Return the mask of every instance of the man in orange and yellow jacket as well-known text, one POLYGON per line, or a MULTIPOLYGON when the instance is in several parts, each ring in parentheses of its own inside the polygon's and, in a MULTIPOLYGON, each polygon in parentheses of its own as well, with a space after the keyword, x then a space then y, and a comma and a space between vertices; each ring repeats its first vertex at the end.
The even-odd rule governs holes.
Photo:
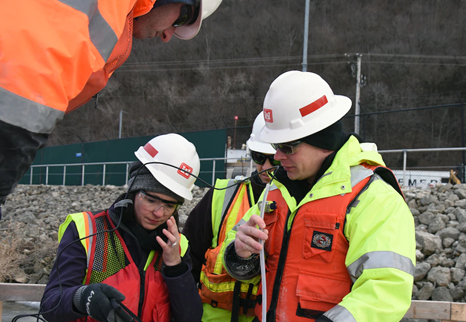
MULTIPOLYGON (((329 85, 319 76, 310 72, 290 71, 278 77, 271 85, 265 98, 263 108, 266 125, 261 132, 260 138, 276 148, 275 159, 281 162, 281 166, 275 173, 267 200, 277 206, 261 218, 259 208, 255 205, 229 233, 225 241, 226 247, 224 265, 230 275, 246 283, 257 283, 260 264, 258 255, 262 249, 260 239, 264 241, 266 276, 267 293, 262 295, 262 305, 266 305, 266 322, 302 322, 306 321, 329 322, 379 321, 394 322, 400 321, 410 306, 415 264, 415 239, 414 220, 393 174, 385 165, 374 144, 362 143, 354 136, 343 135, 341 119, 351 108, 350 98, 334 94, 329 85)), ((256 309, 257 318, 263 322, 262 308, 259 304, 256 309)))

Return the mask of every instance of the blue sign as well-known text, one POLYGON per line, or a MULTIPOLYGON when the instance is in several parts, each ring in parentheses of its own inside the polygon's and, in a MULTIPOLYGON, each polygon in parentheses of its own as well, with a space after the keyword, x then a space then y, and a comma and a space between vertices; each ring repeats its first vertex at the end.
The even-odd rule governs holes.
POLYGON ((81 157, 82 155, 82 153, 76 153, 76 157, 81 157))

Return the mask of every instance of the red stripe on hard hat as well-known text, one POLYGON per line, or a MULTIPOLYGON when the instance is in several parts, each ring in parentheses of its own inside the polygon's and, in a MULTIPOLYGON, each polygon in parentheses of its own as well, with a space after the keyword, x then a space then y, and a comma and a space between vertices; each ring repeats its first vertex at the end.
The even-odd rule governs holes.
POLYGON ((306 106, 300 109, 300 112, 302 116, 303 117, 312 113, 317 110, 323 106, 328 103, 328 101, 325 95, 320 98, 306 106))
POLYGON ((152 158, 156 156, 158 153, 158 151, 149 143, 147 143, 144 147, 144 149, 152 158))

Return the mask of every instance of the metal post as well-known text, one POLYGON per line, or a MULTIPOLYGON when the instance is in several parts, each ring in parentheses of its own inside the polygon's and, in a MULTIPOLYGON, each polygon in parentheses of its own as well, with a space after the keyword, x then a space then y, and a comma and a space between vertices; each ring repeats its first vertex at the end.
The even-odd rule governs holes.
POLYGON ((236 131, 238 116, 235 116, 234 119, 235 120, 234 127, 234 132, 233 147, 234 151, 236 148, 236 131))
POLYGON ((128 182, 128 177, 129 167, 129 163, 126 163, 126 171, 125 180, 125 184, 129 183, 128 182))
POLYGON ((82 180, 81 185, 84 186, 85 169, 85 165, 83 163, 82 168, 82 180))
POLYGON ((49 166, 46 166, 46 176, 45 185, 48 185, 48 180, 49 166))
POLYGON ((102 186, 106 185, 105 184, 106 169, 106 164, 103 164, 103 175, 102 186))
POLYGON ((308 45, 308 41, 309 21, 309 14, 310 0, 306 0, 305 3, 305 10, 304 29, 303 50, 303 56, 302 71, 305 72, 307 71, 307 65, 308 45))
POLYGON ((128 113, 123 110, 120 110, 119 123, 119 137, 117 138, 121 139, 122 127, 122 117, 123 113, 127 113, 126 114, 128 113))
MULTIPOLYGON (((464 103, 461 97, 458 92, 456 93, 461 103, 461 137, 462 147, 465 147, 465 143, 464 124, 464 103)), ((465 162, 465 152, 463 149, 462 154, 462 178, 461 182, 466 183, 466 173, 465 162)))
POLYGON ((66 178, 66 165, 64 165, 63 176, 63 186, 65 186, 66 178))
POLYGON ((403 185, 404 187, 408 187, 408 185, 406 183, 406 174, 407 158, 407 150, 403 150, 403 185))
POLYGON ((30 185, 32 185, 33 177, 33 167, 30 167, 30 185))
POLYGON ((356 79, 357 77, 356 89, 355 110, 355 128, 354 132, 359 135, 360 125, 360 91, 361 71, 361 61, 362 55, 358 53, 356 54, 357 58, 357 74, 356 79))
POLYGON ((213 163, 212 174, 212 187, 215 183, 215 175, 216 161, 217 160, 213 159, 213 163))

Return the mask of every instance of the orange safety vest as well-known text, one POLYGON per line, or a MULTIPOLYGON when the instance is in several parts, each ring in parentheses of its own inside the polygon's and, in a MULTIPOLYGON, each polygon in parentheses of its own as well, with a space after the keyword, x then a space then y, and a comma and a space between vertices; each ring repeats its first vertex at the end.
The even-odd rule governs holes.
POLYGON ((111 74, 125 62, 131 53, 132 45, 133 19, 133 10, 128 15, 125 22, 124 29, 103 69, 93 73, 90 77, 83 90, 73 99, 69 102, 66 114, 76 109, 89 101, 92 97, 100 92, 106 85, 111 74))
POLYGON ((35 133, 50 133, 57 122, 67 113, 85 103, 105 86, 110 76, 129 56, 132 45, 132 29, 133 17, 138 17, 148 13, 154 5, 155 0, 55 0, 47 1, 26 0, 22 1, 0 1, 0 11, 4 14, 0 22, 0 34, 9 36, 0 37, 0 47, 2 51, 0 58, 0 69, 2 73, 0 80, 0 120, 12 125, 23 128, 35 133))
MULTIPOLYGON (((362 180, 352 188, 352 192, 342 195, 338 195, 309 202, 300 207, 294 218, 291 229, 287 227, 290 214, 287 204, 280 191, 276 189, 269 192, 267 199, 276 203, 277 209, 271 213, 267 213, 264 218, 269 234, 269 238, 265 243, 267 278, 267 322, 278 321, 313 321, 340 302, 351 290, 352 282, 346 267, 345 262, 349 244, 344 234, 345 219, 347 211, 357 197, 372 180, 372 176, 362 180)), ((395 189, 401 193, 395 177, 387 167, 362 165, 381 175, 390 184, 396 184, 395 189)), ((262 315, 262 305, 258 304, 255 310, 260 320, 262 315)))
MULTIPOLYGON (((223 204, 228 206, 225 211, 214 215, 222 215, 216 247, 208 249, 205 255, 206 261, 202 268, 199 286, 199 293, 203 302, 232 312, 248 316, 254 316, 255 314, 253 309, 256 303, 255 299, 258 292, 258 285, 243 283, 231 277, 222 265, 222 260, 226 246, 223 242, 229 230, 237 224, 254 203, 252 192, 248 190, 248 184, 243 183, 236 188, 233 193, 228 194, 228 190, 214 190, 213 202, 221 200, 223 204), (224 193, 219 197, 215 194, 224 193)), ((220 182, 229 186, 233 184, 235 180, 221 180, 220 182)), ((218 187, 219 183, 214 186, 218 187)))
MULTIPOLYGON (((82 214, 84 220, 75 220, 76 225, 81 224, 87 227, 77 227, 78 231, 85 231, 88 235, 97 234, 84 240, 84 244, 87 256, 87 273, 83 284, 103 283, 113 286, 126 296, 122 303, 145 322, 169 322, 171 317, 168 289, 160 272, 162 264, 162 252, 156 252, 148 260, 144 271, 141 275, 128 250, 118 230, 108 233, 103 231, 115 228, 107 210, 96 214, 86 212, 70 215, 75 216, 82 214), (143 300, 140 304, 140 296, 143 296, 143 300)), ((77 321, 97 321, 88 316, 77 321)))

